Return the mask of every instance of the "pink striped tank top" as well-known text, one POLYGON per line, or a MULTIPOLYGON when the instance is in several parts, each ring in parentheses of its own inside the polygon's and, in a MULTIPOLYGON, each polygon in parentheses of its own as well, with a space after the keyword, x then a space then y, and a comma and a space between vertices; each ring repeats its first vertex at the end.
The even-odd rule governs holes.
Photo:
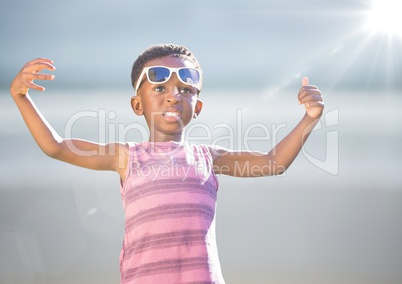
POLYGON ((120 257, 121 284, 134 284, 205 283, 213 283, 220 284, 224 283, 219 262, 215 233, 215 212, 218 182, 213 170, 212 158, 207 146, 203 145, 199 146, 175 142, 145 142, 130 145, 130 155, 127 176, 121 188, 121 193, 125 215, 125 234, 120 257))

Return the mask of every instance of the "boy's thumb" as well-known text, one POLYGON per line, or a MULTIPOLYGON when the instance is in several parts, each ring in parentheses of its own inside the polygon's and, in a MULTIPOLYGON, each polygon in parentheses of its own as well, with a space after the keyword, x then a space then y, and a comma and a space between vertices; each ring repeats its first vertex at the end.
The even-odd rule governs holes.
POLYGON ((302 86, 306 86, 310 84, 309 83, 308 77, 303 77, 302 82, 302 86))

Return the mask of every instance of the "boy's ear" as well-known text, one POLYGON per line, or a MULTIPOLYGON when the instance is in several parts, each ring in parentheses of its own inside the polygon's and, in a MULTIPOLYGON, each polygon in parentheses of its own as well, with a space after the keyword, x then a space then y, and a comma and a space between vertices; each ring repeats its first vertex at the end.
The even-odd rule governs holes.
POLYGON ((137 95, 131 98, 131 105, 133 110, 136 115, 140 116, 144 114, 141 102, 141 98, 137 95))
POLYGON ((193 118, 197 118, 200 113, 202 109, 203 104, 202 101, 198 99, 196 104, 193 118))

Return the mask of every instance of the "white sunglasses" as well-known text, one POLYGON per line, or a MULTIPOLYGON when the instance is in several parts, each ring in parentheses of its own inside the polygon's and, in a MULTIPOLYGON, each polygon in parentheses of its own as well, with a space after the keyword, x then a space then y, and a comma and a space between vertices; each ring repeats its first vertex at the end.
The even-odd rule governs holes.
POLYGON ((188 67, 183 67, 177 68, 162 66, 151 66, 149 67, 145 67, 142 71, 139 77, 135 88, 135 92, 137 92, 142 82, 143 76, 145 72, 147 78, 150 83, 154 84, 158 84, 167 82, 170 78, 173 73, 175 73, 180 81, 185 84, 190 85, 196 88, 201 92, 202 78, 202 70, 188 67))

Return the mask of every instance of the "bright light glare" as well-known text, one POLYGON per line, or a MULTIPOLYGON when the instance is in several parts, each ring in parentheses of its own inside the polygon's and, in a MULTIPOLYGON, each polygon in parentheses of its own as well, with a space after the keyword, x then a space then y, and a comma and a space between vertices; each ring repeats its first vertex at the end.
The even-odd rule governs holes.
POLYGON ((368 12, 368 16, 367 27, 370 31, 375 32, 385 32, 391 35, 402 35, 402 0, 373 0, 372 5, 372 9, 368 12))

